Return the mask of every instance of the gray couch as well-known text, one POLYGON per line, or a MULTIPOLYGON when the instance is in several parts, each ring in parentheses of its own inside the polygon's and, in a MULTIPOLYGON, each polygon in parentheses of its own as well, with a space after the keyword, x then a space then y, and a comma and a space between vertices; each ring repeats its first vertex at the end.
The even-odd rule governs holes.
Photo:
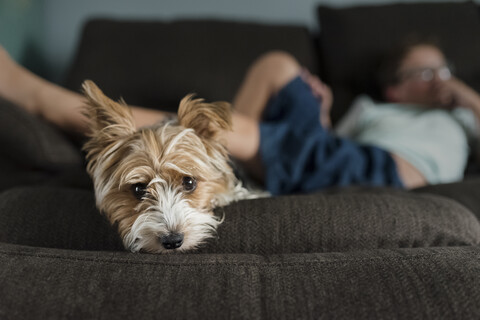
MULTIPOLYGON (((96 210, 90 179, 85 173, 79 140, 24 112, 3 100, 0 104, 0 294, 0 319, 108 318, 217 319, 314 319, 347 318, 364 319, 387 318, 412 319, 478 319, 480 314, 480 180, 470 173, 463 182, 421 188, 413 191, 364 187, 334 188, 307 195, 295 195, 243 201, 216 210, 217 215, 225 214, 225 222, 219 227, 218 236, 194 253, 165 255, 133 254, 124 251, 116 232, 96 210)), ((65 86, 78 91, 82 79, 91 78, 113 98, 123 97, 128 103, 174 111, 182 95, 193 91, 209 100, 231 100, 247 66, 261 53, 274 49, 286 50, 332 85, 337 97, 333 119, 338 119, 354 95, 361 91, 376 94, 369 80, 377 55, 394 41, 399 24, 416 29, 429 28, 442 31, 448 41, 457 41, 452 58, 460 58, 457 72, 471 84, 480 83, 480 62, 474 54, 480 50, 480 24, 477 7, 469 2, 448 4, 389 5, 380 7, 337 9, 319 7, 320 38, 302 27, 219 21, 138 22, 96 19, 87 22, 65 86), (441 23, 452 16, 458 22, 447 27, 441 23)))

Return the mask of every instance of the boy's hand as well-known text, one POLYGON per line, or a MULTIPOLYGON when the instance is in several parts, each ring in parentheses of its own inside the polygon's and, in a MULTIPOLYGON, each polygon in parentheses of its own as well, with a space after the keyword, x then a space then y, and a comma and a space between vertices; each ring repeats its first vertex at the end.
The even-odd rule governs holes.
POLYGON ((453 108, 458 106, 468 108, 475 110, 477 107, 480 111, 480 96, 477 92, 460 80, 454 77, 450 79, 445 81, 440 81, 435 85, 434 90, 438 98, 440 105, 446 108, 453 108))
POLYGON ((312 75, 307 69, 303 69, 301 76, 304 81, 310 86, 313 95, 319 100, 321 105, 320 109, 321 111, 320 120, 323 127, 327 128, 331 128, 331 123, 330 112, 333 102, 333 95, 331 90, 329 86, 322 82, 316 75, 312 75))

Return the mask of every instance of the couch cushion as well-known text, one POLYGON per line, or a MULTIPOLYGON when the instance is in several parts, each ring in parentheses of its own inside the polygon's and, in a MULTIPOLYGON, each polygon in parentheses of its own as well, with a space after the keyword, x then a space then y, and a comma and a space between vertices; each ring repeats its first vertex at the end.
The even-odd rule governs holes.
POLYGON ((414 192, 419 193, 425 193, 434 194, 453 199, 467 208, 480 220, 480 177, 476 176, 478 177, 468 179, 460 182, 451 183, 447 184, 431 185, 415 189, 414 192))
MULTIPOLYGON (((217 215, 225 215, 225 220, 218 230, 218 236, 200 249, 198 253, 253 253, 257 254, 347 251, 382 248, 396 248, 463 245, 477 245, 480 241, 480 224, 470 211, 453 200, 434 195, 410 193, 386 189, 376 189, 369 192, 362 192, 331 194, 315 194, 300 196, 288 196, 241 201, 216 210, 217 215)), ((95 209, 93 191, 48 187, 27 187, 8 190, 0 194, 0 241, 23 245, 90 250, 121 250, 122 246, 115 232, 95 209)))
POLYGON ((266 256, 254 255, 211 254, 157 255, 103 252, 67 251, 0 244, 0 312, 5 318, 26 319, 76 318, 117 319, 299 319, 476 319, 480 313, 480 247, 423 248, 388 250, 372 250, 342 253, 271 255, 266 256))
MULTIPOLYGON (((321 38, 321 50, 322 61, 321 68, 327 81, 332 84, 336 100, 333 110, 333 118, 338 119, 345 111, 354 96, 362 93, 366 93, 378 97, 379 92, 375 84, 375 75, 379 59, 388 49, 397 44, 407 35, 414 33, 426 36, 438 36, 448 58, 454 63, 457 75, 472 85, 480 85, 480 23, 476 5, 472 2, 460 3, 424 3, 394 4, 340 8, 332 8, 324 6, 319 6, 318 10, 321 38)), ((480 90, 480 86, 475 89, 480 90)))
POLYGON ((193 92, 208 100, 222 100, 231 101, 249 65, 260 55, 270 50, 285 50, 291 53, 304 65, 315 70, 311 36, 305 27, 297 26, 267 25, 248 23, 205 20, 187 20, 170 22, 150 21, 131 21, 96 19, 90 21, 85 25, 75 59, 66 83, 67 88, 78 91, 82 82, 86 79, 92 79, 112 98, 124 97, 126 103, 175 111, 181 98, 187 94, 193 92))
POLYGON ((318 193, 304 196, 286 196, 238 202, 225 208, 225 221, 219 230, 219 236, 216 244, 204 248, 203 252, 243 252, 263 254, 275 253, 334 252, 360 250, 376 248, 395 248, 464 245, 477 245, 480 239, 480 223, 469 210, 449 199, 432 195, 417 195, 399 191, 378 188, 366 192, 327 194, 318 193))
POLYGON ((0 241, 40 247, 52 247, 70 249, 97 250, 122 250, 123 246, 118 236, 106 219, 96 211, 93 192, 80 189, 71 189, 60 187, 41 186, 43 187, 25 187, 13 188, 0 193, 0 241))
POLYGON ((78 147, 56 128, 39 118, 28 113, 23 109, 12 104, 7 101, 0 99, 0 143, 2 150, 0 157, 0 190, 17 185, 37 183, 45 181, 66 171, 83 169, 83 157, 78 147))

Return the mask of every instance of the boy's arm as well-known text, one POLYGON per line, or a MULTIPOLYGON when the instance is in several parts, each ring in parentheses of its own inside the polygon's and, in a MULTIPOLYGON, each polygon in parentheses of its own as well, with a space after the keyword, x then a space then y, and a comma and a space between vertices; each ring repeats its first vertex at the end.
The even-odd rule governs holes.
POLYGON ((447 108, 463 107, 471 110, 475 118, 476 119, 471 119, 471 115, 466 119, 468 113, 458 111, 457 116, 460 115, 459 119, 467 132, 469 137, 469 143, 471 150, 471 154, 476 163, 480 166, 480 95, 472 88, 459 79, 452 77, 450 80, 439 82, 436 91, 442 104, 447 108))

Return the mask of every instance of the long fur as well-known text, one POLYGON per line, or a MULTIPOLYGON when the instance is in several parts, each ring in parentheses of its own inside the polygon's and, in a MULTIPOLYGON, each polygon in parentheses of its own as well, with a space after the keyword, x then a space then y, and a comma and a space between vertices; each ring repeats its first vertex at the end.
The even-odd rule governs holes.
POLYGON ((84 146, 87 156, 87 170, 94 182, 97 208, 104 213, 111 223, 116 225, 126 248, 134 252, 142 251, 156 253, 162 253, 195 249, 208 238, 213 236, 221 220, 213 214, 214 207, 226 205, 234 201, 248 197, 249 193, 236 178, 229 164, 227 151, 220 140, 221 132, 231 128, 231 114, 230 105, 226 103, 206 103, 202 100, 187 96, 180 103, 177 122, 167 122, 161 125, 136 130, 131 112, 126 105, 112 101, 103 94, 93 82, 85 81, 83 88, 88 101, 86 113, 91 122, 89 139, 84 146), (180 233, 185 237, 182 244, 177 250, 168 250, 160 243, 163 236, 180 233), (147 186, 147 192, 141 200, 137 199, 132 192, 132 186, 141 183, 147 186), (197 185, 194 191, 186 191, 182 183, 184 177, 193 177, 197 185))

